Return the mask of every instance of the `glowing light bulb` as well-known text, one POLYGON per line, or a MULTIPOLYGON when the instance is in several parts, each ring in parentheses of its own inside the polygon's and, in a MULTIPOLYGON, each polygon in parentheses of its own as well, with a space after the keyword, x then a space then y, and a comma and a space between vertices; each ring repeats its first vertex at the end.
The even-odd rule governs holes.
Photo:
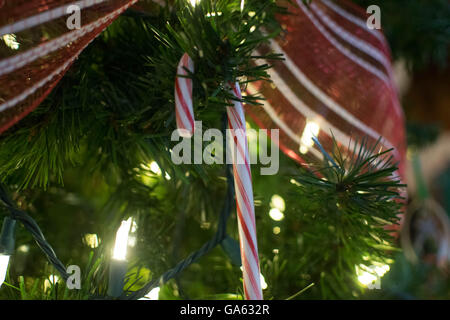
POLYGON ((6 255, 0 254, 0 288, 3 283, 6 277, 10 256, 8 255, 6 255))
POLYGON ((5 217, 1 230, 0 237, 0 248, 3 250, 0 253, 0 286, 2 285, 5 279, 8 268, 10 257, 14 250, 15 242, 14 231, 15 233, 15 225, 16 221, 8 217, 5 217))
POLYGON ((368 285, 372 283, 377 280, 377 277, 374 275, 368 272, 365 272, 365 271, 359 276, 358 277, 358 281, 362 284, 367 286, 368 285))
POLYGON ((206 17, 210 18, 209 17, 221 16, 222 14, 222 12, 213 12, 212 13, 208 13, 207 12, 206 17))
POLYGON ((305 154, 307 153, 309 149, 307 149, 309 148, 303 145, 301 145, 299 149, 300 153, 305 154))
POLYGON ((281 228, 277 226, 273 228, 273 232, 276 236, 277 235, 281 232, 281 228))
MULTIPOLYGON (((260 281, 261 289, 264 290, 268 288, 268 284, 267 284, 263 275, 262 274, 261 272, 260 274, 260 281)), ((240 267, 241 271, 243 271, 243 267, 241 265, 240 267)))
POLYGON ((271 205, 272 208, 275 208, 282 212, 285 210, 285 203, 284 199, 280 196, 276 194, 272 196, 270 205, 271 205))
POLYGON ((150 164, 150 169, 153 173, 157 175, 161 175, 162 174, 161 170, 158 165, 155 161, 152 161, 150 164))
POLYGON ((131 217, 127 220, 122 221, 121 225, 118 230, 116 234, 115 245, 113 253, 113 259, 122 261, 126 260, 126 256, 128 244, 128 237, 130 230, 132 222, 132 218, 131 217))
POLYGON ((316 122, 308 119, 302 134, 300 147, 299 151, 303 154, 307 153, 308 149, 314 145, 314 142, 312 138, 318 136, 320 129, 320 125, 316 122))
POLYGON ((377 274, 380 277, 384 276, 390 269, 389 265, 384 265, 380 266, 375 266, 374 270, 377 274))
POLYGON ((49 278, 50 282, 55 283, 59 281, 59 277, 56 275, 50 275, 49 278))
POLYGON ((260 275, 260 279, 261 289, 264 290, 268 288, 268 286, 263 275, 262 274, 261 272, 260 275))
POLYGON ((44 291, 46 291, 51 288, 51 286, 55 284, 59 281, 59 277, 57 275, 53 275, 53 274, 49 276, 48 279, 45 279, 44 284, 44 291))
MULTIPOLYGON (((150 170, 150 171, 159 176, 163 175, 162 174, 162 171, 158 165, 155 161, 152 161, 149 167, 144 165, 143 167, 148 170, 149 168, 150 170)), ((165 179, 170 181, 171 177, 166 171, 165 174, 165 179)))
POLYGON ((18 252, 27 253, 28 253, 30 248, 29 245, 22 245, 18 247, 17 250, 18 252))
POLYGON ((355 266, 358 280, 362 285, 371 288, 371 286, 380 284, 380 280, 390 269, 389 265, 377 262, 373 262, 373 264, 369 266, 362 264, 358 265, 360 266, 355 266))
POLYGON ((277 208, 272 208, 269 212, 269 216, 275 221, 282 221, 280 220, 284 219, 284 214, 277 208))
POLYGON ((3 40, 8 47, 14 50, 20 49, 19 48, 20 44, 18 43, 16 39, 16 35, 14 34, 6 34, 2 36, 3 40))
POLYGON ((144 297, 138 300, 159 300, 159 297, 160 287, 155 287, 147 293, 144 297))
POLYGON ((87 233, 89 234, 85 234, 83 239, 85 244, 89 247, 92 248, 97 248, 99 244, 99 240, 97 234, 91 234, 87 233))

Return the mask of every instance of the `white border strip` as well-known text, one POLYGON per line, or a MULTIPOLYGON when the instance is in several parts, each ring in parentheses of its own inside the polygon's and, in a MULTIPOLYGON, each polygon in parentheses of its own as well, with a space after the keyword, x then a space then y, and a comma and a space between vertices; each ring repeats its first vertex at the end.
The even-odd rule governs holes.
POLYGON ((81 9, 83 9, 109 0, 81 0, 75 2, 66 4, 62 6, 49 10, 43 12, 33 16, 28 17, 14 23, 4 26, 0 28, 0 36, 17 32, 36 26, 61 17, 61 16, 68 15, 66 11, 69 6, 73 5, 77 6, 81 9))

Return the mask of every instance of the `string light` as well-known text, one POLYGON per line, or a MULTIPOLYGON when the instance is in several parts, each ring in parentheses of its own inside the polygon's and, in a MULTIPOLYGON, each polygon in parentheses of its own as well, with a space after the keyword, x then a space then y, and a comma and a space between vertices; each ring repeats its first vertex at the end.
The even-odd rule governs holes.
POLYGON ((273 232, 276 236, 277 235, 281 232, 281 228, 277 226, 273 228, 273 232))
POLYGON ((261 289, 264 290, 268 288, 268 284, 267 284, 263 275, 262 274, 261 272, 260 274, 260 279, 261 289))
POLYGON ((111 261, 110 262, 109 282, 108 291, 108 295, 114 297, 118 297, 122 294, 123 288, 123 284, 127 269, 127 264, 126 257, 128 245, 129 235, 132 225, 132 218, 130 217, 129 219, 122 221, 120 226, 116 234, 115 244, 111 261))
MULTIPOLYGON (((143 169, 144 168, 148 170, 148 169, 153 173, 159 176, 163 175, 162 174, 162 172, 160 168, 156 162, 154 161, 152 161, 149 167, 143 165, 143 169)), ((171 179, 170 175, 166 172, 165 173, 165 177, 168 181, 169 180, 171 179)))
POLYGON ((150 164, 150 172, 151 170, 154 174, 158 175, 161 175, 162 174, 161 170, 158 165, 155 161, 152 161, 150 164))
POLYGON ((280 196, 276 194, 274 194, 271 199, 270 205, 272 208, 276 208, 282 212, 285 210, 285 203, 284 199, 280 196))
POLYGON ((275 221, 282 221, 280 220, 284 219, 284 214, 277 208, 271 208, 269 212, 269 216, 275 221))
POLYGON ((309 148, 313 146, 314 142, 312 138, 318 136, 320 129, 320 125, 316 122, 311 120, 307 120, 307 122, 303 131, 301 138, 301 142, 299 151, 303 154, 305 154, 308 152, 309 148))
MULTIPOLYGON (((260 273, 260 281, 261 289, 264 290, 268 288, 268 284, 266 282, 264 277, 262 273, 260 273)), ((241 266, 240 268, 242 272, 243 268, 243 267, 241 266)))
POLYGON ((208 13, 207 12, 206 17, 210 18, 209 17, 221 16, 222 14, 222 12, 219 12, 215 13, 217 12, 211 12, 213 13, 208 13))
POLYGON ((91 234, 89 233, 84 235, 83 240, 86 245, 91 248, 97 248, 99 244, 99 240, 97 234, 91 234))
POLYGON ((49 278, 44 281, 44 291, 46 291, 51 288, 52 283, 53 284, 55 284, 59 281, 59 277, 56 275, 53 274, 49 276, 49 278))
POLYGON ((120 226, 116 234, 115 246, 114 248, 113 255, 113 259, 122 261, 126 260, 126 256, 128 244, 128 236, 130 231, 132 220, 131 216, 128 220, 126 220, 122 221, 120 226))
POLYGON ((270 204, 271 208, 269 212, 269 216, 275 221, 280 221, 284 219, 284 215, 283 212, 285 209, 285 204, 284 199, 280 196, 276 194, 272 196, 270 204))
POLYGON ((379 276, 381 277, 385 275, 390 269, 389 265, 384 265, 382 266, 375 266, 375 271, 378 275, 379 276))
POLYGON ((358 281, 365 286, 366 286, 372 283, 378 279, 378 277, 368 272, 363 271, 361 275, 358 276, 358 281))
POLYGON ((19 246, 17 249, 18 252, 27 253, 28 253, 30 249, 29 245, 24 244, 24 245, 19 246))
POLYGON ((144 297, 139 299, 140 300, 159 300, 159 297, 160 287, 155 287, 147 293, 144 297))
POLYGON ((3 40, 8 47, 14 50, 18 50, 20 45, 18 41, 17 43, 16 36, 17 35, 11 34, 6 34, 2 36, 3 40))
POLYGON ((6 255, 0 254, 0 288, 3 283, 6 277, 7 270, 8 268, 10 256, 8 255, 6 255))
POLYGON ((15 243, 15 225, 16 221, 8 217, 5 217, 2 228, 0 236, 0 288, 3 283, 5 279, 8 268, 10 257, 14 251, 15 243))
POLYGON ((373 284, 387 273, 390 269, 389 265, 375 262, 371 266, 367 266, 363 264, 358 265, 360 266, 355 266, 357 277, 359 282, 364 286, 368 286, 373 284))

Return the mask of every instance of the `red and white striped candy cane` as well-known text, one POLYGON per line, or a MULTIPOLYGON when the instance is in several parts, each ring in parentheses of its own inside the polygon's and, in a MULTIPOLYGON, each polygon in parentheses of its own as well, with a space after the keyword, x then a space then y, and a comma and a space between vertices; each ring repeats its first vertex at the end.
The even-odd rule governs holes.
MULTIPOLYGON (((234 106, 227 107, 228 125, 231 130, 230 148, 232 153, 236 203, 237 210, 241 255, 243 274, 244 293, 247 300, 262 300, 262 293, 260 279, 260 271, 256 233, 256 229, 251 174, 247 140, 246 133, 246 125, 243 107, 240 101, 233 100, 234 106)), ((241 91, 238 83, 231 86, 230 90, 237 98, 241 99, 241 91)))
MULTIPOLYGON (((240 241, 240 246, 243 274, 243 282, 245 299, 250 300, 262 300, 262 292, 260 280, 260 271, 256 233, 256 229, 250 164, 246 134, 246 125, 243 107, 241 102, 233 100, 234 106, 227 107, 228 126, 231 131, 230 148, 232 152, 232 158, 238 221, 238 226, 240 241)), ((175 94, 177 125, 181 136, 191 137, 194 131, 194 116, 192 106, 192 80, 185 78, 177 77, 175 85, 175 94)), ((186 52, 181 59, 177 70, 178 74, 186 75, 186 72, 182 66, 193 72, 193 64, 186 52)), ((242 99, 239 84, 230 85, 230 90, 237 98, 242 99)))
POLYGON ((179 75, 186 75, 188 74, 184 67, 193 73, 194 71, 194 65, 192 60, 186 52, 182 57, 177 68, 177 74, 175 84, 175 95, 176 117, 177 127, 178 127, 180 136, 185 137, 191 137, 194 132, 194 117, 193 112, 192 89, 192 79, 178 76, 179 75))

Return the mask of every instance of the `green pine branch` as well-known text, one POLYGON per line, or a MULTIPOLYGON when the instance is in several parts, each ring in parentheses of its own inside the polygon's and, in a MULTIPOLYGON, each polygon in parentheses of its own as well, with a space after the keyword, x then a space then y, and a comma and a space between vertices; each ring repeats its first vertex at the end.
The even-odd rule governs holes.
POLYGON ((305 171, 294 179, 298 182, 299 215, 302 225, 300 229, 303 252, 299 269, 310 275, 325 298, 344 298, 360 296, 362 291, 361 284, 358 283, 355 271, 357 265, 387 264, 391 261, 391 254, 398 250, 391 232, 386 227, 398 224, 402 206, 402 199, 399 193, 401 188, 405 187, 394 174, 398 170, 391 155, 391 150, 380 151, 380 141, 370 145, 364 137, 361 141, 355 141, 350 155, 345 155, 334 139, 335 150, 331 156, 323 150, 325 164, 315 172, 305 171))

